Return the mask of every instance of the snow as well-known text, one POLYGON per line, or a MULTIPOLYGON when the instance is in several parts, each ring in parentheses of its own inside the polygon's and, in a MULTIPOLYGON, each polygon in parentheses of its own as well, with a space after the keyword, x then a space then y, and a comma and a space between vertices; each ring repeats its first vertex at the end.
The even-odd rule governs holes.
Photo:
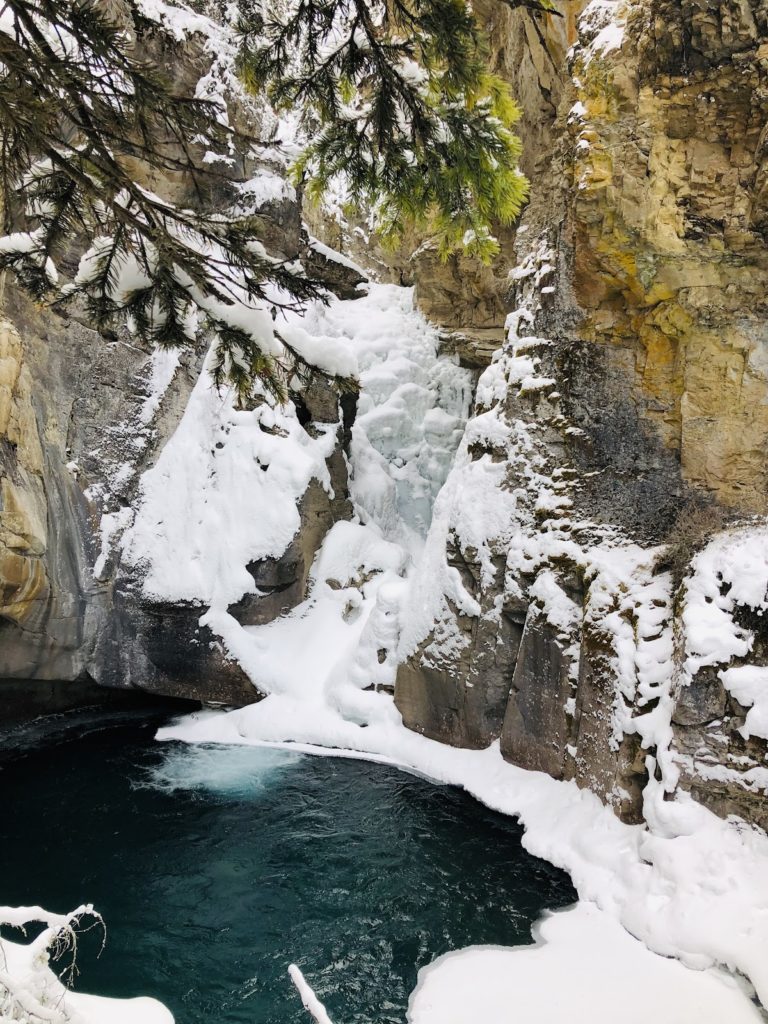
POLYGON ((596 56, 601 56, 619 48, 623 45, 626 17, 626 5, 623 0, 590 0, 579 19, 579 37, 586 41, 585 60, 587 64, 596 56))
POLYGON ((137 7, 143 16, 162 25, 167 32, 180 42, 186 41, 189 36, 198 34, 208 39, 219 41, 224 34, 223 30, 217 26, 215 22, 203 15, 195 13, 192 9, 183 3, 177 4, 166 3, 162 0, 137 0, 137 7))
POLYGON ((755 735, 768 740, 768 667, 760 667, 747 665, 734 667, 720 672, 720 677, 727 689, 742 706, 749 707, 744 726, 739 730, 746 740, 755 735))
POLYGON ((148 393, 139 413, 139 422, 145 426, 150 424, 158 411, 164 395, 170 385, 179 366, 180 357, 177 349, 164 349, 154 348, 150 358, 150 368, 148 393))
POLYGON ((242 627, 226 610, 213 608, 202 617, 201 624, 208 625, 223 639, 229 655, 234 656, 262 692, 293 696, 307 708, 315 704, 324 707, 324 689, 307 685, 310 678, 321 683, 333 677, 339 666, 353 657, 358 648, 369 617, 376 603, 377 592, 383 583, 397 581, 405 558, 400 548, 376 537, 373 532, 353 523, 339 522, 330 530, 313 570, 310 597, 289 614, 264 626, 242 627))
POLYGON ((365 270, 346 256, 315 238, 310 235, 309 242, 309 247, 328 260, 336 263, 359 274, 362 278, 367 279, 368 275, 365 270))
MULTIPOLYGON (((689 685, 699 670, 707 666, 725 665, 718 673, 726 689, 748 710, 744 726, 740 730, 745 739, 756 736, 768 739, 768 667, 744 661, 752 656, 755 638, 751 630, 737 621, 737 608, 748 608, 761 617, 768 609, 768 527, 751 525, 724 531, 711 540, 693 559, 691 573, 685 584, 685 595, 682 616, 685 629, 685 662, 680 685, 689 685)), ((768 770, 759 770, 743 774, 733 772, 733 781, 741 780, 750 787, 759 779, 768 779, 768 770)), ((701 775, 702 766, 697 761, 696 772, 701 775)))
MULTIPOLYGON (((582 902, 603 910, 593 941, 623 926, 650 950, 701 971, 719 964, 750 977, 764 1003, 768 996, 768 839, 756 830, 715 816, 675 787, 678 769, 670 750, 674 670, 670 577, 654 573, 658 552, 633 545, 594 525, 589 543, 576 541, 562 473, 547 463, 534 424, 504 416, 505 397, 525 389, 552 395, 555 383, 539 373, 539 351, 548 341, 531 334, 531 318, 523 305, 510 319, 510 343, 479 380, 476 415, 467 422, 469 379, 452 360, 440 356, 437 335, 413 309, 410 291, 376 284, 359 300, 312 307, 297 329, 347 348, 360 368, 361 393, 350 458, 356 521, 333 526, 313 567, 309 595, 302 604, 268 626, 242 627, 226 609, 253 586, 246 562, 283 552, 298 525, 295 505, 311 477, 321 478, 336 432, 328 428, 314 439, 301 428, 291 408, 238 413, 201 381, 179 429, 142 485, 142 500, 125 551, 146 569, 145 592, 160 599, 194 600, 209 606, 203 618, 267 697, 255 705, 229 712, 199 711, 160 731, 159 738, 198 743, 268 745, 386 761, 440 782, 458 785, 494 810, 521 818, 526 849, 569 871, 582 902), (583 615, 608 640, 616 683, 612 744, 637 731, 648 752, 644 826, 627 826, 593 793, 511 765, 502 759, 498 743, 481 752, 447 747, 405 729, 389 692, 398 662, 429 635, 437 659, 465 641, 455 622, 455 608, 471 618, 481 609, 445 556, 448 539, 475 553, 484 582, 494 582, 500 552, 510 594, 526 574, 534 579, 532 598, 562 635, 573 638, 580 613, 551 566, 562 558, 580 567, 587 587, 583 615), (509 486, 508 464, 526 486, 509 486), (535 496, 547 494, 537 510, 535 496)), ((708 604, 711 571, 727 572, 728 553, 715 549, 700 561, 690 591, 689 614, 708 604)), ((733 573, 732 600, 765 600, 761 572, 747 567, 746 548, 733 573), (734 578, 743 563, 747 579, 734 578)), ((726 596, 719 594, 723 643, 749 650, 747 635, 735 632, 726 596)), ((543 249, 518 283, 533 290, 547 274, 547 252, 543 249)), ((710 974, 687 975, 679 963, 663 967, 695 986, 715 985, 710 974)), ((751 1020, 749 999, 734 987, 732 1019, 751 1020)), ((718 658, 695 629, 689 659, 718 658)), ((636 942, 626 956, 638 964, 643 957, 636 942)), ((730 681, 755 689, 754 678, 730 681)), ((760 701, 753 720, 761 727, 760 701)))
POLYGON ((28 254, 40 249, 44 233, 41 228, 35 231, 31 232, 16 232, 0 237, 0 253, 9 253, 28 254))
MULTIPOLYGON (((312 478, 330 487, 326 462, 336 443, 336 425, 316 424, 313 437, 300 425, 292 405, 275 409, 264 404, 249 412, 234 410, 232 395, 218 395, 205 371, 196 385, 182 421, 153 468, 143 476, 136 519, 121 541, 124 560, 143 569, 145 595, 154 600, 192 601, 213 606, 219 625, 232 631, 225 608, 256 588, 246 566, 250 561, 282 555, 300 525, 297 504, 312 478)), ((362 395, 353 437, 353 453, 360 452, 351 487, 366 520, 379 522, 381 530, 402 543, 427 529, 431 501, 448 470, 470 401, 470 376, 449 357, 437 357, 438 335, 414 309, 410 290, 374 284, 361 300, 312 305, 301 322, 294 316, 279 328, 288 341, 304 349, 339 350, 345 370, 361 368, 362 395)))
POLYGON ((122 537, 122 551, 126 563, 140 566, 144 572, 143 592, 149 599, 173 601, 192 601, 224 607, 255 591, 255 584, 246 567, 249 562, 282 554, 299 527, 298 501, 313 477, 330 486, 325 461, 336 443, 336 425, 324 425, 313 438, 300 425, 292 407, 274 409, 265 404, 251 411, 237 411, 232 394, 218 395, 205 369, 193 391, 180 425, 163 450, 155 466, 142 477, 140 502, 133 525, 122 537))
POLYGON ((581 903, 572 909, 547 915, 534 926, 535 945, 510 948, 474 947, 445 955, 419 972, 418 984, 410 1000, 408 1021, 412 1024, 508 1024, 512 1019, 535 1020, 537 1024, 596 1024, 621 1020, 625 1024, 647 1024, 650 1020, 671 1024, 723 1024, 756 1024, 764 1018, 745 996, 745 987, 723 971, 691 972, 678 962, 655 955, 603 913, 581 903))
POLYGON ((296 199, 295 190, 285 177, 267 168, 259 168, 250 179, 237 187, 243 198, 243 208, 258 208, 269 203, 296 199))
POLYGON ((297 965, 291 964, 288 968, 289 974, 301 997, 303 1005, 313 1019, 319 1024, 332 1024, 324 1005, 317 997, 311 987, 307 982, 297 965))
POLYGON ((38 936, 28 943, 21 943, 0 937, 0 1020, 27 1024, 174 1024, 174 1017, 161 1003, 151 998, 115 999, 73 992, 66 988, 49 965, 50 954, 58 950, 71 958, 76 954, 77 931, 83 918, 95 918, 97 925, 101 919, 85 904, 69 914, 53 914, 39 907, 0 907, 0 924, 23 930, 28 924, 41 923, 45 926, 38 936))
POLYGON ((745 657, 752 648, 753 638, 749 631, 735 622, 733 614, 737 605, 746 606, 761 614, 768 609, 768 530, 764 527, 751 526, 724 532, 712 540, 692 561, 693 573, 687 581, 683 616, 686 638, 686 670, 692 676, 702 667, 729 661, 733 657, 745 657))

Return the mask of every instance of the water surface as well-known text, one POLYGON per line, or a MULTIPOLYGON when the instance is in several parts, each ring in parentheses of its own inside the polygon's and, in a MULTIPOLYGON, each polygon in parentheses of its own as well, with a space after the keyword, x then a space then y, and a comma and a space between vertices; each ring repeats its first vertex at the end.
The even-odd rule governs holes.
POLYGON ((60 912, 91 901, 107 921, 107 944, 99 959, 96 935, 83 938, 78 988, 108 995, 153 995, 167 1003, 179 1024, 309 1024, 285 971, 292 960, 298 963, 338 1024, 385 1024, 403 1021, 418 969, 449 950, 480 942, 513 945, 530 941, 530 925, 543 911, 572 903, 576 896, 566 875, 523 851, 519 825, 482 807, 459 790, 438 786, 383 765, 253 748, 186 746, 153 742, 155 727, 116 716, 96 721, 68 717, 69 727, 55 735, 43 728, 33 749, 7 754, 0 764, 3 810, 0 820, 0 903, 38 903, 60 912))

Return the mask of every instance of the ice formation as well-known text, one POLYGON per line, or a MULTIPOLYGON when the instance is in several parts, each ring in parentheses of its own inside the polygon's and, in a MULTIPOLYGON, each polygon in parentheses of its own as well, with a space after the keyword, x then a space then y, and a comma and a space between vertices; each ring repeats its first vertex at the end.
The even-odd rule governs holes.
MULTIPOLYGON (((362 368, 360 418, 352 449, 352 489, 359 520, 332 528, 313 568, 313 586, 306 602, 269 626, 242 627, 218 604, 204 617, 267 697, 257 705, 226 713, 206 711, 185 718, 159 735, 194 742, 292 744, 293 748, 387 761, 460 786, 494 809, 519 816, 526 828, 524 844, 530 851, 568 870, 583 901, 593 902, 654 951, 700 969, 720 963, 751 978, 763 1001, 768 1001, 768 973, 763 952, 768 946, 768 844, 763 834, 720 820, 681 792, 668 801, 676 767, 669 752, 670 673, 669 581, 652 573, 653 552, 610 538, 583 550, 557 524, 568 517, 567 492, 542 476, 538 494, 550 493, 553 527, 538 538, 520 526, 528 516, 522 496, 500 489, 493 462, 467 458, 467 447, 480 432, 524 456, 535 456, 535 442, 511 432, 493 410, 514 376, 519 388, 538 387, 535 348, 546 342, 518 330, 516 345, 484 373, 478 389, 477 416, 468 421, 452 467, 429 515, 429 506, 461 427, 464 385, 459 368, 439 356, 435 337, 410 304, 408 292, 374 286, 365 299, 334 303, 308 328, 350 340, 362 368), (504 535, 511 559, 544 566, 548 556, 561 550, 583 562, 590 582, 589 614, 603 617, 612 631, 620 699, 615 707, 615 730, 636 730, 657 744, 660 780, 653 773, 645 794, 647 827, 623 825, 595 794, 504 762, 496 743, 483 752, 449 748, 404 729, 388 689, 405 645, 416 643, 430 623, 444 616, 443 642, 451 643, 445 593, 472 610, 444 557, 446 532, 458 525, 481 552, 488 537, 504 535), (638 691, 653 708, 633 717, 627 712, 638 691), (400 374, 404 359, 417 383, 411 387, 400 374), (429 424, 451 425, 435 435, 429 424)), ((533 595, 552 622, 567 633, 575 612, 554 578, 543 575, 533 595)), ((738 991, 745 1012, 749 1001, 738 991)))

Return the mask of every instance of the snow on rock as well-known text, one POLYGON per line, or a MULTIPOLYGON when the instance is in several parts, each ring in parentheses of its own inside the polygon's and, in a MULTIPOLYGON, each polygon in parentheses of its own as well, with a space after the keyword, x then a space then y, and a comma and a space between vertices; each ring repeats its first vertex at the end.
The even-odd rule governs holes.
POLYGON ((150 357, 150 368, 148 382, 148 393, 139 412, 139 422, 144 426, 149 426, 159 410, 162 399, 171 383, 179 366, 180 354, 177 349, 166 349, 154 348, 150 357))
POLYGON ((720 677, 726 688, 742 706, 749 707, 744 726, 739 730, 746 740, 755 735, 768 740, 768 667, 747 665, 734 667, 720 672, 720 677))
POLYGON ((238 212, 253 209, 257 209, 269 203, 296 200, 296 191, 284 176, 273 171, 268 168, 258 168, 250 179, 237 186, 241 199, 237 206, 238 212))
POLYGON ((624 0, 590 0, 579 18, 579 31, 581 41, 586 43, 585 58, 587 64, 595 57, 620 48, 624 39, 626 16, 626 5, 624 0))
POLYGON ((316 252, 325 259, 338 264, 357 273, 364 279, 368 279, 368 273, 351 259, 340 252, 330 247, 314 237, 309 236, 309 248, 316 252))
POLYGON ((748 630, 737 624, 733 616, 737 606, 745 606, 761 614, 768 610, 768 530, 764 527, 748 527, 719 534, 693 559, 691 576, 686 580, 685 602, 682 616, 686 639, 686 671, 691 677, 703 666, 727 663, 732 657, 745 657, 752 648, 753 638, 748 630))
MULTIPOLYGON (((768 666, 751 663, 755 639, 754 632, 737 621, 738 609, 747 609, 761 617, 768 609, 768 527, 751 525, 726 531, 716 536, 693 560, 691 575, 686 579, 682 617, 685 639, 685 659, 680 685, 688 686, 703 667, 723 665, 718 674, 726 689, 748 710, 745 723, 740 730, 745 739, 755 736, 768 739, 768 666)), ((768 769, 744 773, 743 783, 750 785, 763 778, 768 785, 768 769)), ((739 781, 739 774, 733 771, 731 781, 739 781)), ((705 768, 697 762, 696 771, 700 774, 705 768)))
MULTIPOLYGON (((152 470, 143 475, 136 519, 121 541, 124 560, 144 570, 144 595, 157 601, 194 601, 212 605, 218 615, 255 586, 246 566, 251 560, 282 555, 299 527, 298 501, 313 477, 329 486, 325 462, 336 444, 336 428, 318 423, 315 438, 302 428, 290 403, 281 409, 262 405, 249 413, 234 410, 232 395, 218 395, 205 371, 197 384, 182 421, 152 470)), ((438 355, 438 333, 414 310, 411 290, 373 284, 361 300, 312 304, 303 317, 289 316, 279 329, 290 343, 310 356, 321 349, 336 373, 352 374, 360 367, 361 394, 352 445, 352 496, 362 517, 386 538, 410 550, 429 525, 432 501, 448 471, 471 401, 471 377, 450 358, 438 355)), ((217 620, 231 640, 234 627, 222 616, 217 620)))
POLYGON ((445 955, 419 972, 418 984, 409 1002, 409 1024, 507 1024, 513 1018, 544 1024, 616 1024, 645 1024, 653 1020, 671 1024, 723 1024, 756 1024, 764 1018, 749 1000, 747 987, 722 970, 691 972, 678 962, 655 955, 603 913, 581 903, 574 908, 545 916, 533 928, 536 945, 511 948, 473 947, 445 955))
POLYGON ((267 403, 247 412, 236 410, 232 393, 217 393, 205 369, 193 392, 181 422, 153 468, 142 476, 139 505, 133 525, 122 537, 124 562, 138 567, 143 573, 143 591, 147 598, 159 601, 194 601, 225 608, 256 588, 247 566, 250 561, 282 554, 296 533, 300 520, 297 504, 313 476, 330 487, 326 461, 336 444, 336 426, 320 424, 317 437, 310 437, 298 421, 293 407, 271 408, 267 403))
POLYGON ((404 554, 400 548, 380 538, 374 532, 354 523, 338 522, 330 531, 312 570, 310 596, 289 614, 263 626, 243 627, 223 609, 214 607, 200 620, 223 639, 227 649, 262 692, 293 697, 308 707, 326 702, 329 683, 345 678, 345 665, 354 657, 381 584, 398 580, 404 565, 404 554))
POLYGON ((177 376, 181 364, 179 351, 154 349, 148 358, 138 368, 134 385, 137 404, 125 419, 106 427, 105 442, 88 453, 89 460, 94 460, 98 466, 99 476, 91 481, 85 493, 87 498, 102 511, 99 527, 101 546, 93 568, 93 575, 97 580, 102 579, 110 563, 110 559, 123 533, 133 522, 133 510, 123 502, 135 479, 138 467, 156 438, 156 422, 170 388, 177 376))

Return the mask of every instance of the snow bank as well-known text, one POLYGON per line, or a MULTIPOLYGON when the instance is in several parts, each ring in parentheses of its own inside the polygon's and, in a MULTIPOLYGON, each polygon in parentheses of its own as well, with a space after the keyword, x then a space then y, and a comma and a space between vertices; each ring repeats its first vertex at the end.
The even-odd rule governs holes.
POLYGON ((620 1019, 625 1024, 645 1024, 649 1021, 662 1021, 666 1024, 723 1024, 756 1024, 764 1017, 745 995, 745 988, 724 971, 691 972, 678 962, 654 955, 607 916, 582 903, 572 909, 545 916, 533 929, 537 945, 512 948, 475 947, 448 954, 420 971, 417 988, 411 996, 408 1019, 413 1024, 505 1024, 516 1018, 543 1024, 613 1024, 620 1019))
POLYGON ((143 591, 148 598, 159 601, 194 601, 225 608, 256 588, 246 565, 253 560, 281 555, 299 528, 298 502, 313 477, 330 487, 326 462, 336 443, 336 426, 324 424, 313 438, 300 426, 293 407, 271 408, 266 404, 251 411, 236 411, 231 393, 220 395, 213 386, 205 370, 195 387, 179 427, 164 448, 155 466, 142 477, 138 510, 133 525, 121 538, 124 562, 144 572, 143 591))
POLYGON ((330 683, 344 679, 357 651, 382 584, 399 582, 405 556, 400 548, 385 541, 361 525, 339 521, 330 531, 312 571, 310 596, 289 614, 263 626, 243 627, 223 609, 213 608, 200 620, 222 638, 229 654, 234 657, 262 692, 293 697, 308 708, 314 705, 324 707, 330 683))

